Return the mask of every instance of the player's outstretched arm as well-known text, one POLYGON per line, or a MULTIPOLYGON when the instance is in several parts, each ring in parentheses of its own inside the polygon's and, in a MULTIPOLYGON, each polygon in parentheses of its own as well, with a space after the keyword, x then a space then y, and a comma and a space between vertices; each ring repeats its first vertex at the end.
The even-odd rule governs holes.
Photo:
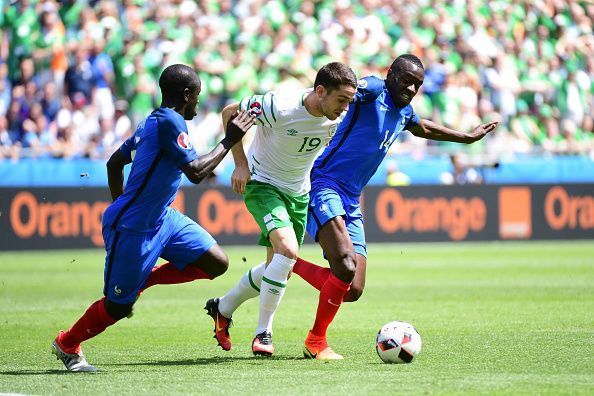
POLYGON ((119 149, 112 154, 106 165, 107 167, 108 183, 113 202, 121 195, 123 194, 124 178, 124 174, 123 170, 125 165, 130 163, 131 159, 122 153, 123 152, 119 149))
POLYGON ((181 166, 180 168, 192 183, 198 184, 213 171, 233 146, 240 141, 245 134, 255 123, 255 118, 246 111, 237 112, 227 124, 225 130, 226 132, 225 137, 211 152, 181 166))
MULTIPOLYGON (((232 147, 231 151, 235 164, 235 168, 231 177, 231 182, 233 190, 237 193, 245 194, 245 187, 250 178, 249 168, 246 155, 244 149, 243 144, 237 144, 232 147)), ((223 108, 222 117, 223 126, 226 127, 227 124, 232 115, 238 111, 239 107, 239 103, 234 103, 223 108)))
POLYGON ((496 128, 499 122, 490 122, 476 126, 473 130, 467 133, 459 131, 446 127, 425 119, 422 119, 419 124, 409 128, 409 130, 413 135, 424 138, 433 140, 457 142, 460 143, 472 143, 481 139, 496 128))

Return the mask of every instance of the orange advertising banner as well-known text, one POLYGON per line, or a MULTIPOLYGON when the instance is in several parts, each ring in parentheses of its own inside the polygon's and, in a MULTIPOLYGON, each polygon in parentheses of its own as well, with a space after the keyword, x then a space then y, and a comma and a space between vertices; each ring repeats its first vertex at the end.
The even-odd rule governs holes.
MULTIPOLYGON (((561 239, 594 239, 594 184, 564 184, 560 185, 515 185, 368 187, 361 202, 364 214, 366 241, 371 242, 390 242, 561 239)), ((34 188, 28 189, 0 188, 0 250, 86 248, 103 247, 101 214, 111 202, 107 188, 34 188)), ((229 187, 191 187, 182 189, 172 205, 199 223, 223 245, 239 245, 256 244, 259 233, 258 226, 246 208, 240 195, 235 194, 229 187)))

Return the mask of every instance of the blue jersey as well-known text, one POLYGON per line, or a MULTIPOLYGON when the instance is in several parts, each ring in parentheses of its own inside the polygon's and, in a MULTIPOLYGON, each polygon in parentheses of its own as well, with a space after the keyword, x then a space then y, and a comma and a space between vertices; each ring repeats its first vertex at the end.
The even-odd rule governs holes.
POLYGON ((162 223, 166 213, 166 209, 173 201, 177 193, 181 181, 182 173, 179 167, 195 159, 197 155, 190 142, 185 121, 181 115, 169 108, 159 108, 151 113, 138 127, 133 136, 126 140, 118 150, 132 161, 132 167, 123 193, 105 210, 103 222, 120 231, 150 232, 155 230, 162 223))
POLYGON ((328 147, 324 151, 315 161, 311 174, 312 185, 335 185, 346 194, 350 200, 358 201, 361 191, 367 184, 386 155, 389 148, 401 132, 419 123, 419 119, 410 105, 400 108, 396 107, 390 99, 384 80, 374 77, 367 77, 359 81, 354 101, 349 106, 348 113, 340 124, 328 147))

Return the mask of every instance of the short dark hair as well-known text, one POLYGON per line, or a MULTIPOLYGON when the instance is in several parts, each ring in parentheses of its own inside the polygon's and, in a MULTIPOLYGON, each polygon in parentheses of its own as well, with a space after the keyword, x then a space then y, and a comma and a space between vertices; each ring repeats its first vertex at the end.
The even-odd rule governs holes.
POLYGON ((399 73, 402 69, 406 63, 411 63, 423 70, 425 69, 420 59, 416 56, 412 54, 403 54, 396 58, 389 69, 393 72, 399 73))
POLYGON ((357 82, 356 75, 350 67, 340 62, 333 62, 325 65, 318 71, 314 84, 314 89, 320 85, 324 86, 329 91, 336 89, 343 85, 347 85, 357 89, 357 82))
POLYGON ((191 91, 201 86, 201 82, 194 69, 186 65, 180 64, 173 64, 175 65, 168 66, 162 73, 159 79, 159 86, 161 90, 163 98, 172 99, 179 99, 183 94, 185 88, 189 88, 191 91))

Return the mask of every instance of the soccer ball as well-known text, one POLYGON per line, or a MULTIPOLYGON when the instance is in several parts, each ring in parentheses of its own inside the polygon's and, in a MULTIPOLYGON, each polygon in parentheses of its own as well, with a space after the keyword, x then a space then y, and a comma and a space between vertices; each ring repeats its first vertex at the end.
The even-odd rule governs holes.
POLYGON ((393 321, 383 326, 379 331, 376 338, 376 350, 381 360, 385 363, 410 363, 420 353, 422 344, 421 337, 415 328, 409 323, 398 321, 393 321))

